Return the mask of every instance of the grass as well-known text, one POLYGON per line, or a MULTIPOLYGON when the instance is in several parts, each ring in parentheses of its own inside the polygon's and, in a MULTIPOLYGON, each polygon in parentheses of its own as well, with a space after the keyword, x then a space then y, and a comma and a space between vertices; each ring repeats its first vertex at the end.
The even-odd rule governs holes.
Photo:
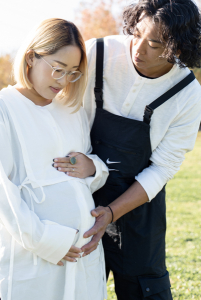
MULTIPOLYGON (((168 184, 166 189, 167 195, 167 226, 166 247, 167 265, 171 278, 172 292, 174 300, 186 300, 190 299, 201 300, 201 240, 200 236, 201 230, 201 133, 199 131, 194 150, 186 155, 186 158, 182 165, 180 170, 168 184)), ((114 286, 112 274, 111 274, 107 285, 108 293, 108 300, 115 300, 117 299, 114 292, 114 286)))

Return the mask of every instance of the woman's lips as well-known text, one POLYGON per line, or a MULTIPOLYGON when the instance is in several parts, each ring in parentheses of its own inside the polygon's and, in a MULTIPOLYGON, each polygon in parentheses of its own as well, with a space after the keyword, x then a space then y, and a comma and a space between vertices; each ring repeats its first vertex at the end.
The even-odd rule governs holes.
POLYGON ((50 88, 53 93, 59 93, 61 89, 52 87, 51 85, 50 88))
POLYGON ((139 62, 144 62, 138 58, 134 56, 134 61, 139 62))

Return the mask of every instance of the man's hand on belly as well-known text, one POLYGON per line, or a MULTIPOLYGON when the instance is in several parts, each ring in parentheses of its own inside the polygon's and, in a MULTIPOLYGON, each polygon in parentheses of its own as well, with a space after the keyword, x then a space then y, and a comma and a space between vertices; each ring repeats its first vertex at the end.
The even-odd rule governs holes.
POLYGON ((110 207, 98 207, 91 212, 92 216, 96 217, 96 221, 94 226, 88 231, 84 234, 84 238, 89 238, 87 237, 93 236, 92 241, 87 244, 81 248, 84 253, 83 256, 88 254, 95 250, 106 229, 108 224, 112 221, 115 221, 130 211, 141 205, 145 204, 149 200, 146 192, 140 184, 140 183, 136 181, 125 192, 114 201, 110 203, 110 207), (111 209, 113 213, 112 216, 111 209))
POLYGON ((96 217, 96 221, 94 226, 88 231, 84 234, 84 238, 89 238, 87 237, 93 236, 92 240, 87 244, 82 247, 81 250, 84 252, 83 257, 89 254, 96 249, 100 240, 105 232, 108 225, 112 220, 112 216, 111 211, 108 207, 105 207, 99 206, 91 212, 92 216, 96 217))

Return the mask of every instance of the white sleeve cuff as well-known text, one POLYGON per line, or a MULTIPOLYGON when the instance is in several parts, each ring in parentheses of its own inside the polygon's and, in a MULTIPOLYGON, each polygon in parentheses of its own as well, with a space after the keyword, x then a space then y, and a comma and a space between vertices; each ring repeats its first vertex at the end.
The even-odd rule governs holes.
POLYGON ((85 180, 91 192, 92 193, 93 193, 102 187, 105 183, 109 174, 108 169, 107 167, 99 157, 95 155, 85 155, 90 159, 92 159, 96 169, 96 172, 94 176, 87 177, 85 180))
POLYGON ((167 182, 163 177, 158 174, 154 168, 152 170, 152 166, 149 167, 145 169, 134 178, 141 184, 147 194, 147 195, 149 199, 148 203, 149 202, 161 191, 163 187, 167 182))
POLYGON ((59 225, 59 224, 46 220, 42 220, 41 222, 45 224, 45 229, 42 237, 36 249, 34 249, 34 253, 45 260, 46 260, 54 264, 57 264, 67 253, 73 244, 73 243, 77 230, 75 229, 59 225))

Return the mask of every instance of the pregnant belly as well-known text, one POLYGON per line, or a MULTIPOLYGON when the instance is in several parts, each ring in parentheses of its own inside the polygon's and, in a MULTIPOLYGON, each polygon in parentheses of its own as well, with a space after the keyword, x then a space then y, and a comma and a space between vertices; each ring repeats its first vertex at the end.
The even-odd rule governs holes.
MULTIPOLYGON (((95 222, 95 218, 91 216, 91 210, 95 207, 93 199, 90 191, 87 186, 77 181, 70 181, 66 182, 63 182, 48 186, 43 187, 46 197, 46 199, 43 203, 39 204, 34 203, 34 210, 35 212, 41 220, 49 220, 57 223, 61 225, 73 228, 79 230, 79 235, 76 236, 79 237, 79 241, 82 235, 93 226, 95 222)), ((40 192, 37 188, 37 193, 40 192)), ((84 243, 84 239, 82 242, 84 243)))

